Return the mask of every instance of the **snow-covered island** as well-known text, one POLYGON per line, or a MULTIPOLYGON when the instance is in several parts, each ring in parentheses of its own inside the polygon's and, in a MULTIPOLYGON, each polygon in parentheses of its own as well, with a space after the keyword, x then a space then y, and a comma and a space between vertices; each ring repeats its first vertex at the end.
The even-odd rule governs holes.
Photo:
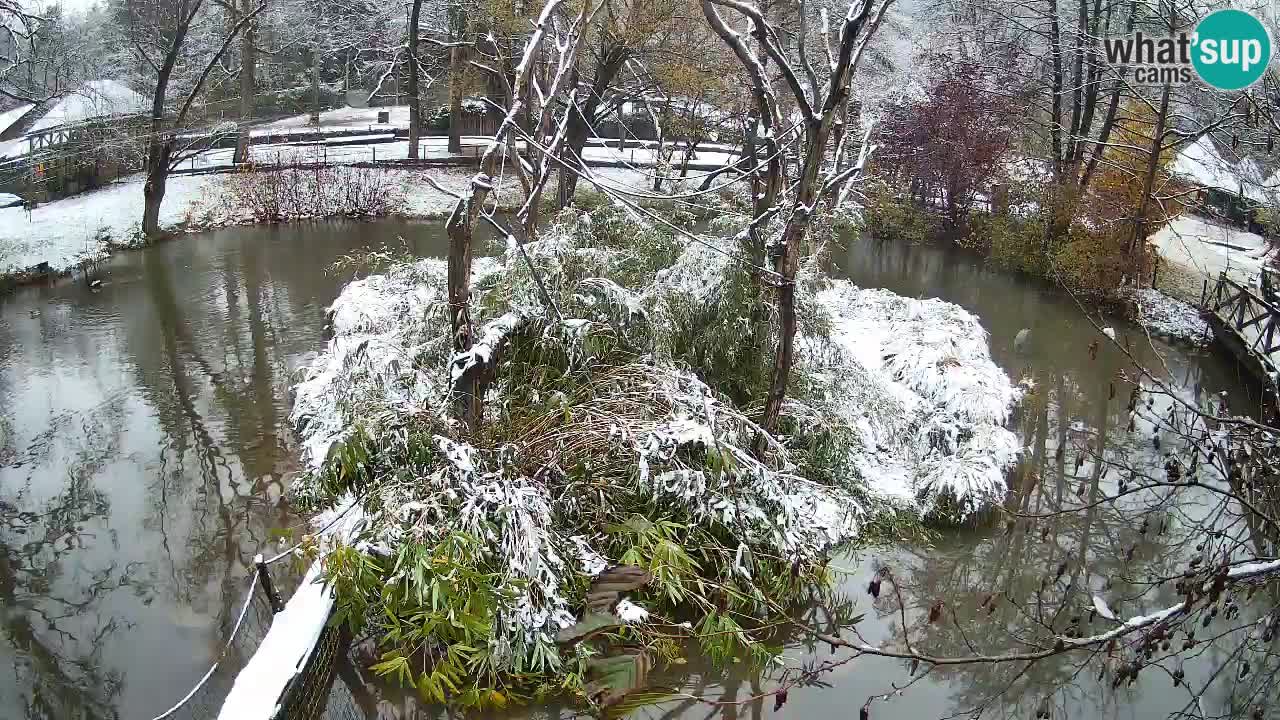
POLYGON ((642 226, 616 209, 564 212, 526 248, 560 313, 544 310, 530 272, 514 246, 501 258, 476 259, 473 272, 476 343, 464 363, 452 362, 443 260, 409 262, 347 285, 330 309, 333 338, 297 384, 293 414, 309 472, 294 487, 295 498, 315 510, 331 511, 356 499, 365 530, 325 562, 341 618, 380 625, 396 655, 395 617, 425 603, 422 557, 459 592, 429 604, 472 614, 467 629, 424 624, 412 641, 436 646, 444 659, 483 664, 489 674, 467 674, 477 691, 520 673, 564 677, 584 658, 556 642, 581 614, 592 577, 615 564, 640 565, 654 582, 627 602, 635 633, 680 634, 680 621, 722 630, 703 642, 727 641, 756 657, 769 651, 738 626, 739 613, 752 613, 763 621, 831 581, 826 561, 839 546, 860 541, 873 524, 963 520, 1004 500, 1006 471, 1018 456, 1018 441, 1004 425, 1021 392, 989 357, 986 334, 976 317, 946 301, 911 299, 815 275, 805 277, 799 301, 804 308, 796 370, 779 432, 768 436, 766 461, 752 452, 758 409, 734 399, 735 387, 753 382, 747 273, 710 239, 695 241, 642 226), (450 387, 471 362, 496 362, 481 432, 470 434, 452 415, 450 387))

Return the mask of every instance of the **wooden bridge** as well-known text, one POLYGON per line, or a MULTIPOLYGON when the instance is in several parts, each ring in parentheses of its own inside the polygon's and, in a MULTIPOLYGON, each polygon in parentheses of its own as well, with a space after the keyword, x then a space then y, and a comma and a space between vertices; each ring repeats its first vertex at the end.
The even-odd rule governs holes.
POLYGON ((1241 362, 1267 385, 1276 385, 1280 380, 1277 372, 1280 359, 1280 299, 1276 273, 1263 269, 1260 287, 1249 287, 1221 273, 1210 292, 1207 284, 1201 306, 1218 339, 1235 354, 1241 362))

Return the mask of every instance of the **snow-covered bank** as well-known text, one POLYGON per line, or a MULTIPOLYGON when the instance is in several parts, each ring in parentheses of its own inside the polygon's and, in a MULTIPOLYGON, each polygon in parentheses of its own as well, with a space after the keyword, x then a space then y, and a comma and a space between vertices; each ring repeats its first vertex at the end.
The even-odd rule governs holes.
MULTIPOLYGON (((0 278, 29 271, 47 262, 49 271, 56 273, 72 271, 87 259, 100 260, 117 247, 138 241, 143 205, 143 175, 134 175, 100 189, 40 205, 29 213, 21 207, 0 208, 0 278)), ((175 175, 169 179, 160 215, 160 227, 169 232, 198 231, 257 222, 253 215, 245 206, 227 202, 226 183, 236 181, 231 175, 175 175)), ((475 172, 461 167, 425 170, 376 169, 368 171, 380 173, 398 188, 399 207, 391 214, 412 218, 439 218, 447 215, 457 200, 433 186, 432 181, 451 192, 465 193, 475 172)), ((649 182, 643 175, 627 169, 600 168, 593 173, 614 184, 645 188, 649 182)), ((508 177, 504 186, 513 193, 519 189, 514 177, 508 177)), ((502 185, 492 196, 499 204, 505 200, 502 185)), ((590 192, 588 184, 579 185, 582 192, 590 192)))
MULTIPOLYGON (((110 243, 127 243, 139 233, 143 204, 143 177, 138 175, 97 190, 40 205, 28 214, 22 207, 0 209, 0 276, 23 271, 46 262, 53 272, 72 270, 84 259, 106 256, 110 243)), ((216 182, 212 176, 184 176, 171 178, 160 216, 161 227, 175 229, 185 221, 189 210, 216 182)))
MULTIPOLYGON (((45 262, 54 273, 71 271, 87 258, 100 259, 116 247, 134 244, 140 239, 144 176, 135 175, 106 187, 72 197, 39 205, 29 213, 21 208, 0 209, 0 276, 27 271, 45 262)), ((177 175, 169 179, 159 218, 161 228, 169 232, 194 231, 234 225, 251 224, 256 221, 246 208, 233 206, 221 201, 225 183, 234 179, 221 175, 177 175)), ((448 212, 454 200, 408 171, 383 170, 404 190, 401 214, 408 216, 437 217, 448 212)), ((448 171, 432 175, 440 184, 451 189, 464 189, 471 175, 458 171, 448 171)))
POLYGON ((1209 345, 1213 338, 1213 334, 1206 322, 1195 307, 1154 288, 1143 288, 1126 293, 1126 297, 1133 303, 1136 321, 1154 335, 1169 338, 1199 346, 1209 345))

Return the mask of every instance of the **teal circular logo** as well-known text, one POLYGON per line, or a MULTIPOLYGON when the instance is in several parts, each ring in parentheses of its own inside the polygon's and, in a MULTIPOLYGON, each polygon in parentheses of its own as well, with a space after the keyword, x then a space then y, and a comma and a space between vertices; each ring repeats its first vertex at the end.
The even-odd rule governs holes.
POLYGON ((1207 84, 1220 90, 1232 91, 1246 88, 1261 78, 1272 56, 1272 44, 1267 30, 1259 20, 1248 12, 1232 9, 1224 9, 1208 14, 1197 26, 1193 42, 1192 63, 1199 77, 1207 84))

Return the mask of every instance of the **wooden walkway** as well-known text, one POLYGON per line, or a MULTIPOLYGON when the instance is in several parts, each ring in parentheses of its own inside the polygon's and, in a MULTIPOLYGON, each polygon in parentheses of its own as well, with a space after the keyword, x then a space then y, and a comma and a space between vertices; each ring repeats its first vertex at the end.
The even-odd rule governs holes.
POLYGON ((1267 384, 1276 384, 1280 379, 1277 370, 1280 363, 1280 312, 1280 299, 1277 295, 1277 275, 1264 269, 1260 288, 1248 287, 1221 274, 1210 291, 1207 285, 1202 308, 1218 339, 1235 354, 1244 365, 1267 384))

